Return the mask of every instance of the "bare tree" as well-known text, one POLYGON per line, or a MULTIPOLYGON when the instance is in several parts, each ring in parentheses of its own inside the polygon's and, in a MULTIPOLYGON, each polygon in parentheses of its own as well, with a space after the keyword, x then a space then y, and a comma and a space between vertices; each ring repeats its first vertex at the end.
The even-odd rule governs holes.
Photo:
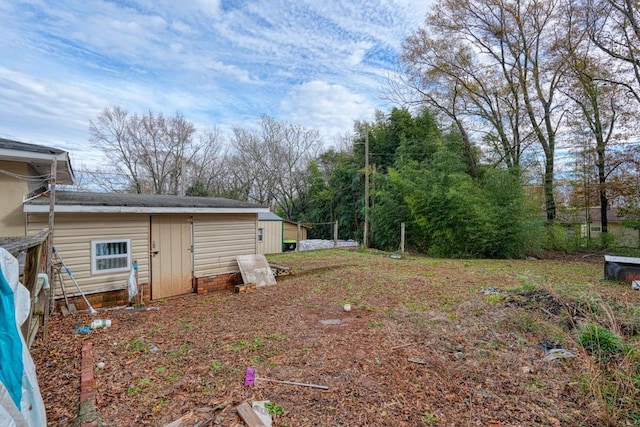
POLYGON ((636 101, 640 102, 640 3, 636 0, 585 0, 576 2, 584 9, 586 25, 591 39, 598 48, 614 60, 616 74, 611 77, 610 82, 623 86, 636 101))
POLYGON ((316 157, 321 147, 321 140, 317 131, 277 121, 264 115, 261 120, 261 129, 260 133, 241 128, 235 128, 233 138, 234 152, 230 159, 233 169, 236 188, 245 192, 250 200, 263 205, 280 207, 289 219, 292 215, 295 201, 308 185, 308 163, 316 157))
MULTIPOLYGON (((582 154, 583 158, 592 160, 591 168, 596 169, 597 197, 599 201, 603 233, 608 232, 608 223, 607 212, 609 205, 608 177, 621 163, 616 159, 610 159, 610 145, 622 137, 625 129, 633 118, 637 104, 632 107, 626 100, 623 86, 610 83, 615 77, 616 72, 613 59, 594 48, 592 40, 589 36, 590 29, 583 18, 584 9, 575 6, 580 2, 565 2, 564 26, 567 30, 564 42, 558 46, 564 51, 563 56, 566 60, 568 77, 561 90, 575 105, 569 124, 576 128, 576 133, 594 142, 582 154)), ((585 195, 590 192, 585 189, 585 195)))
POLYGON ((173 194, 184 194, 187 186, 191 184, 188 174, 190 167, 202 176, 203 168, 194 166, 216 150, 214 134, 205 134, 199 139, 194 141, 195 127, 179 113, 169 117, 149 111, 142 116, 132 115, 120 107, 105 108, 95 121, 90 121, 90 139, 94 146, 103 151, 110 162, 114 177, 124 177, 126 181, 125 190, 140 193, 173 194))
POLYGON ((440 0, 426 20, 426 28, 420 30, 407 40, 403 57, 413 75, 408 78, 425 95, 425 100, 443 111, 454 120, 463 118, 482 119, 490 128, 486 141, 493 142, 494 149, 501 153, 505 165, 518 166, 524 149, 532 138, 540 145, 545 157, 544 189, 547 218, 553 220, 556 214, 554 195, 554 161, 558 128, 563 120, 562 99, 558 99, 558 87, 564 75, 565 65, 557 50, 559 14, 559 0, 440 0))
MULTIPOLYGON (((142 193, 144 182, 144 172, 143 167, 140 163, 140 158, 137 154, 138 150, 134 144, 129 134, 129 113, 121 107, 116 106, 112 108, 107 108, 97 117, 96 121, 90 121, 90 140, 94 146, 103 151, 109 160, 115 172, 114 175, 127 176, 136 193, 142 193)), ((114 188, 105 188, 111 191, 117 190, 114 188)), ((102 173, 106 172, 103 168, 102 173)))

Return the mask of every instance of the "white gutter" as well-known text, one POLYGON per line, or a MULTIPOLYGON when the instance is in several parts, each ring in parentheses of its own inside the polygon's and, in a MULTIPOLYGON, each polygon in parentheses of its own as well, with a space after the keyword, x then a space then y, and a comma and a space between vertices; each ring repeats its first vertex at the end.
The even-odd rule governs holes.
POLYGON ((54 157, 59 161, 68 161, 68 153, 64 151, 60 153, 43 153, 26 151, 20 150, 4 149, 0 149, 0 157, 5 160, 12 161, 20 161, 37 160, 50 161, 54 157))
MULTIPOLYGON (((118 206, 96 206, 74 205, 56 205, 54 209, 54 213, 141 213, 160 214, 164 213, 171 214, 217 213, 232 213, 236 214, 251 213, 269 212, 269 208, 217 208, 195 207, 152 207, 118 206)), ((49 206, 24 204, 23 207, 23 213, 49 213, 49 206)))

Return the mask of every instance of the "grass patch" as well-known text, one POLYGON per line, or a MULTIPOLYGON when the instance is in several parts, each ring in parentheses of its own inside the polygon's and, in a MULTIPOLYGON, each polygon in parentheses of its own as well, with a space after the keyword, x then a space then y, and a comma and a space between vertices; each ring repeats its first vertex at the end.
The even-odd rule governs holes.
POLYGON ((588 353, 592 355, 599 360, 606 360, 614 355, 622 353, 623 347, 623 343, 621 338, 613 333, 611 331, 592 322, 588 322, 580 327, 578 333, 579 333, 578 340, 588 353))
POLYGON ((129 350, 133 353, 145 353, 148 351, 146 342, 141 338, 135 338, 129 342, 128 345, 129 350))

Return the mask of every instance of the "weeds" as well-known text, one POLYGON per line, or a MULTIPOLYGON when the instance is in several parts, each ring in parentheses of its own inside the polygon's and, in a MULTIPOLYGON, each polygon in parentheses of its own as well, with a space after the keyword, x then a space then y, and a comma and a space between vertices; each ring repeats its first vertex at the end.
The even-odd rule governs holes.
POLYGON ((640 426, 640 358, 636 347, 626 343, 620 335, 620 317, 627 316, 633 318, 635 307, 616 307, 599 300, 597 304, 593 303, 591 312, 592 316, 599 315, 599 322, 593 321, 580 325, 576 333, 578 342, 592 358, 587 357, 588 365, 580 379, 583 392, 597 403, 603 414, 603 420, 608 426, 627 425, 640 426))
POLYGON ((284 408, 281 406, 274 403, 268 402, 266 402, 264 406, 268 410, 270 415, 274 416, 283 415, 284 413, 284 408))
POLYGON ((138 352, 141 353, 145 353, 149 350, 147 350, 147 345, 143 339, 141 338, 136 338, 132 340, 128 343, 128 345, 129 349, 134 353, 138 352))
POLYGON ((423 411, 422 418, 424 422, 428 424, 432 424, 439 423, 440 421, 437 416, 427 411, 423 411))
POLYGON ((599 361, 604 361, 621 352, 623 348, 623 344, 622 339, 614 334, 609 330, 598 325, 592 322, 590 322, 580 327, 578 340, 585 350, 599 361))

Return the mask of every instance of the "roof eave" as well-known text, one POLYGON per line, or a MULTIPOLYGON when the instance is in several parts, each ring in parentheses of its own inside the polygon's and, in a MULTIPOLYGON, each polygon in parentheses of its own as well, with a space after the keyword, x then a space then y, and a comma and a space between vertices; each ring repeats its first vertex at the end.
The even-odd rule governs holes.
POLYGON ((75 177, 71 165, 70 158, 67 151, 63 151, 56 153, 43 153, 4 148, 0 148, 0 159, 8 161, 32 164, 35 169, 37 169, 36 163, 42 163, 46 162, 51 163, 55 158, 57 162, 57 177, 56 184, 71 185, 75 184, 75 177))
MULTIPOLYGON (((239 214, 268 212, 268 208, 236 208, 228 207, 224 208, 190 207, 147 207, 125 206, 98 206, 76 205, 56 205, 54 208, 54 213, 128 213, 151 214, 221 214, 228 213, 239 214)), ((41 205, 23 204, 23 213, 49 213, 49 205, 41 205)))

